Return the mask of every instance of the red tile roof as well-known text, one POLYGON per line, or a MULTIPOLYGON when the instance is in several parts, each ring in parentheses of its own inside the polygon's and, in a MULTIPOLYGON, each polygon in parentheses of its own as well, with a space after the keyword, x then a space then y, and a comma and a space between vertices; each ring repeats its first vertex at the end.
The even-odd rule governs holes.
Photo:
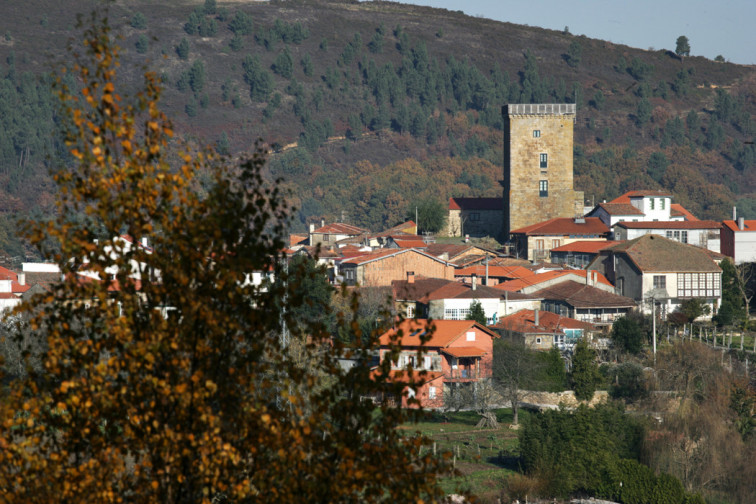
POLYGON ((568 252, 591 253, 595 253, 609 246, 616 244, 616 241, 598 240, 594 241, 586 240, 581 240, 550 249, 553 252, 568 252))
POLYGON ((449 201, 449 210, 491 210, 500 211, 504 209, 503 198, 462 198, 458 197, 456 198, 452 197, 449 201))
POLYGON ((518 332, 525 333, 561 332, 565 329, 577 329, 594 330, 595 326, 591 324, 543 310, 539 311, 539 324, 535 326, 535 311, 524 309, 510 315, 500 318, 497 324, 489 327, 496 329, 505 329, 518 332))
POLYGON ((576 308, 633 308, 637 305, 633 299, 615 294, 581 283, 570 280, 539 290, 533 294, 548 300, 556 300, 563 301, 576 308))
POLYGON ((313 231, 313 233, 324 234, 340 234, 354 236, 369 233, 369 230, 343 223, 331 223, 333 224, 328 224, 313 231))
POLYGON ((441 348, 446 347, 465 334, 474 327, 492 337, 499 337, 484 326, 472 320, 438 320, 430 321, 426 319, 405 319, 395 327, 381 335, 379 339, 380 345, 387 346, 391 344, 391 339, 401 332, 400 344, 404 347, 417 347, 421 345, 421 339, 431 333, 430 338, 425 344, 426 347, 432 347, 441 348))
POLYGON ((412 252, 422 255, 428 258, 440 262, 447 264, 445 261, 414 248, 410 248, 406 249, 381 249, 359 255, 342 262, 342 264, 353 264, 358 265, 386 258, 392 256, 412 252))
POLYGON ((404 239, 394 238, 393 240, 399 248, 426 248, 427 244, 421 239, 404 239))
POLYGON ((744 229, 740 230, 736 221, 730 220, 726 220, 721 223, 731 230, 737 232, 751 232, 756 231, 756 220, 744 220, 744 229))
POLYGON ((721 224, 717 221, 705 220, 707 221, 698 220, 693 221, 658 221, 630 222, 626 221, 618 222, 615 226, 623 227, 629 229, 717 229, 721 228, 721 224))
POLYGON ((681 205, 673 202, 670 206, 670 216, 676 217, 680 216, 684 217, 686 221, 695 221, 700 220, 691 213, 681 205))
POLYGON ((609 233, 609 229, 598 217, 585 217, 583 222, 578 222, 573 218, 555 218, 511 231, 510 234, 524 234, 529 236, 544 235, 600 235, 609 233))
POLYGON ((629 203, 617 203, 611 202, 609 203, 600 203, 598 206, 602 208, 610 215, 645 215, 642 211, 629 203))
POLYGON ((573 275, 585 278, 589 271, 593 274, 595 273, 597 278, 597 282, 610 286, 612 285, 603 274, 594 270, 585 270, 581 269, 579 270, 558 270, 541 273, 518 279, 503 282, 493 287, 494 289, 498 289, 512 291, 518 291, 526 287, 533 286, 564 276, 573 275))
MULTIPOLYGON (((533 272, 522 267, 517 266, 513 267, 499 266, 494 266, 488 265, 488 275, 492 277, 503 278, 508 278, 512 279, 532 275, 533 272)), ((474 274, 481 278, 485 278, 486 272, 486 268, 485 264, 476 264, 478 265, 455 269, 454 277, 470 276, 474 274)))
POLYGON ((458 358, 471 357, 480 357, 484 356, 487 352, 479 348, 475 347, 450 347, 442 350, 442 352, 458 358))
POLYGON ((667 191, 661 190, 634 190, 626 193, 611 201, 610 203, 629 203, 631 198, 636 198, 649 196, 652 197, 670 197, 673 195, 667 191))

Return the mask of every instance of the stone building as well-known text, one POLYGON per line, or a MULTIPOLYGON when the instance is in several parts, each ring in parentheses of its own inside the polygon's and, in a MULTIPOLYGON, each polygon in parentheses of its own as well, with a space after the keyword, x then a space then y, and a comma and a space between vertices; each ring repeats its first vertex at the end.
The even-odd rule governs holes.
POLYGON ((573 190, 573 132, 576 115, 576 104, 510 104, 503 108, 504 122, 504 175, 503 179, 504 193, 504 238, 508 238, 510 231, 552 218, 581 216, 583 212, 583 193, 573 190))

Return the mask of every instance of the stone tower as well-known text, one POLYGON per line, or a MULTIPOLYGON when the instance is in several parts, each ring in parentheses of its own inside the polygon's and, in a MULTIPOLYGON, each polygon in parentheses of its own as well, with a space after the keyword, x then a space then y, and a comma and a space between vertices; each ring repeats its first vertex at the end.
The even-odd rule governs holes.
POLYGON ((504 124, 504 177, 502 182, 504 203, 504 238, 508 239, 510 231, 556 217, 574 217, 582 215, 584 193, 575 191, 573 187, 573 129, 576 116, 576 104, 509 104, 503 108, 504 124))

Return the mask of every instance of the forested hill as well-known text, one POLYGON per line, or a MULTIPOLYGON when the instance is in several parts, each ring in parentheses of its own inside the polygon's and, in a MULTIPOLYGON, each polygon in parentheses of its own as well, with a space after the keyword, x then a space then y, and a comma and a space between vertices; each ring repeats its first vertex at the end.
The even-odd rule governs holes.
MULTIPOLYGON (((145 68, 156 70, 166 86, 163 105, 181 135, 191 141, 213 142, 220 152, 234 154, 252 150, 257 137, 271 145, 270 177, 283 177, 300 212, 292 222, 295 229, 316 218, 337 219, 375 229, 397 223, 414 201, 431 198, 444 201, 450 196, 499 196, 502 157, 501 106, 511 102, 576 102, 578 111, 575 154, 576 188, 597 202, 636 188, 664 188, 701 218, 727 219, 736 203, 742 214, 756 219, 755 68, 697 57, 681 57, 666 49, 637 49, 555 31, 466 16, 457 12, 385 2, 346 3, 310 0, 279 2, 235 2, 213 1, 155 2, 123 0, 110 4, 110 21, 122 38, 124 79, 128 89, 135 89, 145 68)), ((0 248, 17 257, 23 251, 12 236, 12 218, 23 213, 39 219, 53 212, 49 166, 62 162, 55 134, 56 117, 47 74, 56 63, 67 60, 66 41, 76 34, 76 14, 91 11, 91 1, 4 1, 0 30, 0 212, 0 248)), ((673 48, 678 34, 670 34, 669 46, 673 48)))

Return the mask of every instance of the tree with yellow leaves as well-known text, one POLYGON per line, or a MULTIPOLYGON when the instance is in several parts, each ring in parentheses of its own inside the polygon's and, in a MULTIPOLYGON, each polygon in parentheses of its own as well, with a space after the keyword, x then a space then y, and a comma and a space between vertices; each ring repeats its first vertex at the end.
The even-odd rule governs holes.
POLYGON ((73 70, 81 88, 79 92, 57 85, 67 123, 66 142, 75 162, 54 174, 59 187, 58 215, 48 224, 31 225, 27 236, 62 268, 65 280, 29 304, 30 327, 48 339, 40 370, 30 369, 28 377, 9 381, 0 401, 0 502, 407 502, 434 501, 441 495, 435 477, 446 469, 445 462, 420 451, 425 439, 401 434, 396 428, 414 413, 363 400, 378 390, 400 395, 406 383, 389 384, 389 359, 374 371, 361 364, 343 372, 336 358, 349 355, 367 363, 377 335, 363 333, 349 314, 334 317, 354 333, 349 345, 330 339, 322 323, 295 321, 286 307, 308 302, 301 275, 281 268, 287 210, 277 189, 266 185, 260 173, 265 160, 261 151, 237 168, 207 152, 170 155, 171 123, 158 107, 160 88, 153 73, 146 73, 144 89, 130 104, 117 93, 118 50, 105 17, 93 13, 73 70), (250 272, 272 270, 285 281, 262 287, 249 281, 250 272), (299 348, 295 359, 288 347, 289 336, 301 336, 299 348), (212 183, 199 185, 198 171, 212 172, 212 183), (310 356, 306 366, 301 365, 302 351, 310 356), (142 238, 150 238, 150 247, 140 245, 142 238))

